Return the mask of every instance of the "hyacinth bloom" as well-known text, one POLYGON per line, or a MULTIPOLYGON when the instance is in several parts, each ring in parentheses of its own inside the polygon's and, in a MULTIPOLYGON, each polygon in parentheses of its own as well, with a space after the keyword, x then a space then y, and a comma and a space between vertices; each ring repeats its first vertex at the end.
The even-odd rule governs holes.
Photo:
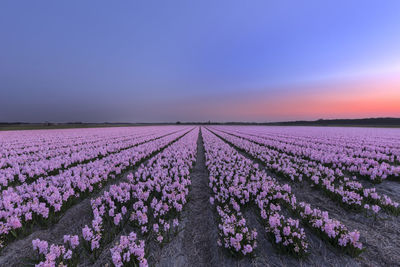
MULTIPOLYGON (((341 163, 333 169, 332 164, 316 160, 297 153, 297 146, 282 141, 282 144, 275 140, 270 140, 271 137, 265 138, 256 136, 253 134, 245 134, 236 132, 232 133, 227 131, 220 127, 217 133, 226 140, 239 148, 244 150, 254 157, 262 161, 268 168, 281 176, 301 182, 305 178, 309 179, 316 187, 322 189, 330 198, 354 209, 364 209, 364 204, 376 204, 381 208, 391 213, 398 214, 400 213, 399 203, 392 201, 387 195, 379 195, 374 188, 364 188, 361 183, 357 182, 354 177, 347 177, 343 174, 348 170, 338 168, 343 164, 341 163), (366 194, 366 192, 374 192, 371 194, 366 194), (294 150, 287 150, 292 147, 294 150)), ((319 148, 316 151, 324 151, 319 148)), ((318 153, 314 151, 313 155, 318 153)), ((306 151, 309 151, 308 146, 306 151)))
POLYGON ((138 240, 135 233, 131 232, 128 236, 121 236, 118 244, 110 249, 111 253, 112 263, 117 267, 121 267, 128 264, 133 265, 133 264, 138 265, 142 267, 148 266, 147 261, 145 257, 144 246, 144 240, 138 240))
POLYGON ((43 254, 47 253, 48 249, 48 243, 46 241, 38 240, 40 239, 35 239, 32 241, 33 249, 38 251, 40 253, 38 254, 43 254))
MULTIPOLYGON (((147 266, 145 248, 148 237, 163 245, 181 228, 180 215, 189 200, 188 196, 191 187, 190 172, 196 159, 199 127, 170 127, 162 129, 155 127, 148 131, 114 130, 112 134, 93 131, 60 138, 43 132, 44 142, 39 142, 34 137, 18 140, 12 136, 0 141, 5 151, 0 159, 0 188, 2 192, 0 199, 0 244, 6 244, 26 226, 34 225, 38 220, 49 221, 57 214, 65 211, 75 199, 91 197, 93 192, 102 192, 90 201, 92 220, 78 231, 78 235, 64 235, 62 244, 50 244, 46 241, 36 239, 32 241, 33 248, 39 256, 39 266, 74 265, 82 249, 94 260, 106 248, 111 260, 116 267, 132 264, 147 266), (108 186, 110 179, 124 178, 116 184, 108 186), (118 240, 109 251, 110 240, 118 240), (12 142, 11 146, 3 146, 8 142, 12 142), (99 191, 107 185, 106 190, 99 191)), ((363 249, 362 238, 357 230, 350 229, 331 214, 308 203, 298 201, 290 186, 282 183, 287 179, 292 183, 302 183, 310 185, 341 205, 356 211, 365 210, 360 216, 371 215, 378 219, 383 212, 400 213, 399 203, 360 179, 385 183, 387 179, 399 179, 400 148, 395 135, 384 137, 366 134, 352 135, 348 133, 338 134, 333 131, 323 136, 319 131, 290 133, 281 128, 268 132, 258 127, 236 127, 214 126, 202 128, 202 134, 210 194, 204 204, 213 206, 218 236, 216 243, 236 256, 247 257, 255 253, 262 253, 262 248, 257 247, 257 236, 264 235, 280 250, 286 253, 302 257, 310 251, 304 227, 312 230, 328 242, 352 255, 358 255, 363 249), (258 232, 253 228, 252 220, 246 220, 248 211, 253 212, 262 227, 258 232), (275 173, 277 177, 269 175, 269 171, 275 173)))
POLYGON ((64 245, 58 245, 52 244, 49 246, 47 242, 39 239, 32 240, 33 249, 38 252, 40 261, 39 263, 34 266, 38 267, 58 266, 67 265, 65 266, 71 265, 75 265, 74 259, 76 255, 75 250, 79 244, 79 237, 76 235, 72 236, 68 235, 64 235, 64 245))
POLYGON ((73 249, 75 249, 79 244, 79 237, 76 235, 72 236, 68 235, 64 235, 64 242, 65 244, 69 244, 69 246, 73 249))
MULTIPOLYGON (((206 153, 206 164, 210 172, 210 180, 209 184, 215 194, 210 200, 211 204, 218 203, 216 207, 219 219, 222 222, 219 224, 220 238, 217 243, 235 253, 239 253, 245 255, 253 252, 256 246, 256 242, 255 238, 258 233, 254 230, 250 231, 246 226, 246 222, 241 213, 241 206, 251 201, 264 204, 268 202, 268 197, 278 192, 278 197, 284 197, 277 191, 272 192, 260 191, 262 188, 267 189, 267 176, 260 172, 258 172, 258 168, 248 160, 238 154, 227 145, 207 131, 202 131, 206 153), (224 203, 226 203, 223 207, 219 207, 224 203)), ((300 255, 305 253, 308 245, 305 239, 304 230, 299 228, 298 221, 283 217, 276 212, 281 208, 277 205, 272 205, 274 208, 269 205, 260 205, 261 216, 266 222, 266 231, 276 236, 276 240, 284 249, 296 254, 300 255)))
POLYGON ((140 162, 153 153, 166 146, 176 139, 184 134, 182 130, 168 133, 169 132, 163 132, 156 136, 139 137, 134 144, 130 143, 126 149, 118 150, 118 153, 104 153, 104 157, 96 158, 92 161, 69 168, 55 176, 50 176, 43 178, 39 178, 30 183, 26 183, 12 187, 3 190, 0 199, 0 205, 1 209, 0 218, 0 239, 7 240, 11 238, 10 231, 21 228, 23 224, 34 223, 31 216, 39 216, 46 219, 52 214, 59 212, 65 203, 80 196, 80 194, 88 194, 97 188, 101 188, 104 183, 111 178, 113 178, 123 170, 135 165, 140 162))
POLYGON ((31 182, 35 179, 41 176, 46 176, 51 172, 58 170, 62 170, 79 163, 122 150, 144 142, 150 138, 155 138, 161 134, 166 134, 161 128, 154 127, 150 128, 139 128, 132 131, 128 128, 100 130, 98 129, 80 129, 66 132, 62 130, 58 130, 50 132, 46 131, 39 131, 37 132, 27 131, 23 138, 23 142, 16 144, 12 142, 16 139, 20 139, 21 136, 9 131, 8 135, 2 136, 2 141, 4 141, 2 152, 6 157, 0 159, 0 189, 5 189, 10 184, 20 184, 26 182, 31 182))
MULTIPOLYGON (((127 175, 128 182, 123 182, 112 186, 100 196, 90 201, 94 218, 91 225, 85 225, 81 232, 85 247, 88 247, 90 253, 95 254, 103 245, 103 238, 124 222, 128 221, 134 226, 139 227, 144 235, 150 230, 157 235, 157 241, 162 242, 172 227, 176 227, 180 224, 177 218, 171 218, 171 214, 182 211, 183 205, 187 202, 186 198, 189 192, 190 180, 190 171, 196 159, 198 128, 190 131, 177 141, 166 148, 160 153, 150 159, 146 164, 139 167, 134 174, 127 175), (150 209, 156 222, 149 226, 148 214, 150 209)), ((111 249, 111 257, 115 266, 136 263, 142 266, 147 266, 147 261, 144 254, 144 242, 136 239, 136 234, 132 232, 129 236, 121 236, 119 244, 111 249)), ((74 236, 65 235, 63 240, 71 247, 79 244, 74 236)))
MULTIPOLYGON (((252 129, 250 126, 244 133, 242 129, 228 129, 234 131, 234 135, 240 137, 253 141, 259 144, 279 151, 288 154, 305 158, 317 162, 321 163, 326 166, 335 168, 337 173, 350 172, 357 176, 362 176, 375 182, 379 182, 390 177, 399 177, 400 173, 400 167, 395 165, 400 160, 400 151, 396 140, 396 136, 384 139, 380 138, 379 134, 384 136, 388 133, 382 133, 378 132, 378 136, 370 136, 371 133, 359 128, 356 133, 356 137, 349 134, 349 136, 335 136, 344 133, 342 128, 336 134, 333 130, 326 136, 322 136, 320 132, 315 130, 311 139, 308 135, 314 129, 306 128, 303 134, 298 128, 295 136, 288 134, 284 136, 275 134, 266 135, 266 133, 259 129, 252 129)), ((286 131, 282 128, 277 131, 286 131)))
POLYGON ((236 213, 229 209, 227 205, 223 208, 217 205, 217 211, 220 219, 220 223, 218 224, 219 234, 219 240, 216 241, 220 246, 224 246, 225 248, 229 249, 235 253, 244 255, 249 254, 253 252, 257 245, 256 239, 257 233, 255 230, 249 230, 246 225, 246 222, 241 213, 236 213))
MULTIPOLYGON (((236 203, 246 204, 249 200, 249 196, 253 195, 254 201, 260 209, 260 217, 266 221, 266 231, 274 237, 273 242, 279 245, 284 250, 297 255, 301 255, 307 252, 308 245, 306 239, 303 228, 299 228, 299 222, 290 218, 286 218, 279 214, 280 208, 280 203, 284 203, 306 223, 310 227, 330 240, 332 244, 344 247, 347 252, 355 256, 362 251, 362 245, 357 238, 350 238, 356 232, 351 232, 339 221, 330 219, 328 213, 311 207, 305 203, 297 203, 295 196, 291 192, 290 185, 280 185, 274 178, 270 177, 263 171, 259 170, 258 166, 239 154, 231 147, 220 139, 212 131, 202 131, 206 153, 206 164, 210 172, 210 186, 215 194, 214 201, 218 201, 218 203, 230 203, 235 211, 236 203), (239 177, 247 177, 247 179, 239 179, 239 177), (343 241, 338 245, 338 240, 343 241), (228 186, 232 183, 233 186, 228 186)), ((227 140, 230 136, 226 134, 222 137, 227 140)), ((220 130, 217 134, 224 133, 220 130)), ((242 148, 247 151, 247 146, 242 148)), ((236 143, 240 143, 237 137, 236 143)))

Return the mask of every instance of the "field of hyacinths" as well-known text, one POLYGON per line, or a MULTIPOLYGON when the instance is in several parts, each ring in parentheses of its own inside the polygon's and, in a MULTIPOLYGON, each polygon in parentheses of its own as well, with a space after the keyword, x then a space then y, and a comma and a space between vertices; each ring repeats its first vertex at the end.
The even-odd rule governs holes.
POLYGON ((79 129, 15 131, 0 131, 0 266, 290 266, 400 266, 400 261, 400 141, 400 130, 375 128, 224 126, 209 125, 205 126, 181 125, 79 129))

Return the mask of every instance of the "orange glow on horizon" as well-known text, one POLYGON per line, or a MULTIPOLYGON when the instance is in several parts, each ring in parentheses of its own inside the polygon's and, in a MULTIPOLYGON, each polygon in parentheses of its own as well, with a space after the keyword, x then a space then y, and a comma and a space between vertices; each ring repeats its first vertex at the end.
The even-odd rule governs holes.
POLYGON ((240 118, 244 120, 254 118, 267 120, 274 119, 281 120, 285 119, 290 120, 304 119, 333 118, 387 117, 400 117, 400 79, 398 79, 373 80, 345 82, 306 87, 301 90, 289 92, 273 94, 250 94, 245 97, 240 97, 236 99, 230 99, 226 102, 213 105, 212 110, 225 117, 240 118))

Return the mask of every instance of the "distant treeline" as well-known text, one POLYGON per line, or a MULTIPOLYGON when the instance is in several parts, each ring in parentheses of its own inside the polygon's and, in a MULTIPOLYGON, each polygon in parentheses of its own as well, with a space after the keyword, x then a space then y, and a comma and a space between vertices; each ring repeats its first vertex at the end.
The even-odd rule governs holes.
POLYGON ((313 121, 297 121, 275 122, 266 122, 262 123, 252 122, 200 122, 187 122, 185 123, 177 122, 177 124, 201 124, 208 125, 206 124, 227 125, 254 125, 277 126, 347 126, 384 127, 400 127, 400 118, 365 118, 363 119, 328 119, 330 120, 321 119, 313 121))
POLYGON ((0 122, 0 131, 11 130, 29 130, 52 129, 57 129, 80 128, 90 128, 111 127, 115 127, 134 126, 145 125, 143 124, 121 123, 90 123, 78 122, 56 123, 49 122, 41 123, 37 123, 15 122, 0 122))
POLYGON ((173 122, 157 123, 130 123, 118 122, 112 123, 108 122, 100 123, 74 122, 58 123, 47 122, 41 123, 11 122, 0 122, 0 130, 39 129, 48 129, 71 128, 82 128, 103 127, 132 126, 169 125, 173 124, 182 125, 253 125, 276 126, 339 126, 372 127, 400 127, 400 118, 366 118, 364 119, 331 119, 327 120, 323 119, 312 121, 297 121, 275 122, 266 122, 262 123, 252 122, 214 122, 210 121, 204 122, 182 122, 178 121, 174 123, 173 122))
POLYGON ((364 119, 334 119, 326 120, 322 119, 314 121, 298 121, 286 122, 266 123, 266 125, 270 125, 293 126, 365 126, 388 127, 400 127, 400 118, 366 118, 364 119))

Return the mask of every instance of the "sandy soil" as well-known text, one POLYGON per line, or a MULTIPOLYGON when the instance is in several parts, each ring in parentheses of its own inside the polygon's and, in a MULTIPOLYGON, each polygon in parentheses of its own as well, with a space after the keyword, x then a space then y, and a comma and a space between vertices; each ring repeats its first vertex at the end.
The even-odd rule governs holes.
POLYGON ((234 258, 225 250, 216 245, 217 235, 217 226, 215 222, 215 213, 208 201, 211 194, 208 184, 208 175, 205 164, 204 149, 200 135, 198 143, 198 148, 197 161, 192 174, 192 188, 189 195, 190 200, 184 209, 182 216, 183 220, 180 226, 180 232, 173 240, 162 248, 160 252, 151 254, 151 264, 157 266, 273 266, 354 266, 361 265, 356 260, 338 251, 334 248, 320 239, 307 229, 306 232, 309 239, 311 253, 307 258, 299 260, 277 252, 264 233, 263 227, 258 220, 257 212, 255 208, 250 208, 243 211, 250 228, 256 228, 258 232, 258 247, 253 258, 244 257, 240 259, 234 258))
MULTIPOLYGON (((331 217, 339 220, 352 230, 356 229, 360 231, 361 239, 365 250, 358 258, 351 258, 330 245, 324 242, 304 226, 308 239, 309 237, 311 254, 305 261, 299 261, 297 264, 309 266, 400 266, 400 217, 382 213, 376 221, 373 217, 366 216, 363 212, 348 211, 333 201, 318 189, 312 187, 310 183, 306 181, 299 183, 275 175, 271 170, 265 169, 270 176, 274 177, 283 184, 286 183, 290 184, 293 192, 298 200, 308 202, 314 207, 328 211, 331 217)), ((378 192, 386 194, 396 200, 399 198, 400 184, 394 181, 384 181, 383 183, 376 185, 364 180, 360 180, 365 186, 370 187, 375 186, 378 192)), ((257 163, 263 168, 265 168, 265 164, 242 151, 236 150, 240 153, 257 163)), ((278 266, 291 266, 286 256, 278 266)))
MULTIPOLYGON (((39 228, 31 234, 21 239, 16 240, 7 246, 0 254, 0 266, 26 266, 30 265, 30 260, 37 255, 33 255, 32 240, 37 238, 48 241, 49 243, 62 244, 64 235, 71 234, 69 235, 81 234, 82 229, 86 224, 90 224, 93 218, 90 203, 91 198, 87 198, 69 208, 61 217, 58 222, 48 227, 39 228)), ((98 197, 113 184, 119 183, 125 180, 126 176, 133 171, 129 171, 115 180, 111 180, 104 188, 97 193, 91 196, 93 198, 98 197)))
MULTIPOLYGON (((37 238, 48 241, 51 244, 63 244, 63 236, 68 234, 73 235, 80 235, 83 227, 90 224, 93 218, 92 212, 90 204, 90 200, 99 196, 105 191, 109 189, 111 185, 129 181, 126 178, 129 173, 134 173, 140 164, 145 164, 148 160, 148 158, 136 164, 137 167, 129 169, 114 179, 110 179, 106 185, 99 191, 82 200, 82 201, 72 206, 65 212, 59 215, 60 217, 56 223, 48 227, 41 227, 35 226, 31 234, 16 240, 3 249, 0 253, 0 266, 11 266, 15 267, 24 266, 32 266, 32 259, 37 258, 32 248, 32 240, 37 238)), ((93 265, 83 254, 81 257, 83 266, 91 266, 93 265)), ((153 156, 161 152, 163 149, 158 152, 153 153, 153 156)), ((104 266, 102 261, 99 266, 104 266)), ((110 258, 109 249, 108 252, 108 258, 110 258)))
POLYGON ((216 244, 217 230, 212 209, 208 202, 210 196, 208 184, 208 176, 205 165, 204 149, 202 143, 201 135, 200 134, 197 145, 197 159, 191 174, 192 185, 188 196, 189 200, 182 213, 181 222, 179 226, 179 233, 171 242, 164 246, 158 256, 154 255, 154 266, 209 266, 216 261, 218 249, 216 244))
MULTIPOLYGON (((211 194, 208 184, 208 174, 205 164, 203 141, 200 134, 198 142, 197 160, 191 174, 192 184, 189 195, 189 201, 185 206, 181 215, 181 222, 176 235, 171 238, 170 242, 161 246, 150 238, 146 242, 146 248, 148 252, 148 261, 151 266, 274 266, 400 266, 400 218, 389 215, 377 220, 367 217, 363 214, 345 210, 305 181, 301 184, 291 182, 266 171, 283 183, 289 183, 298 200, 307 202, 318 208, 328 211, 331 217, 338 219, 352 229, 358 229, 361 234, 361 239, 366 249, 358 258, 351 258, 317 237, 311 230, 304 226, 310 246, 310 255, 304 259, 295 259, 289 256, 278 253, 270 241, 266 237, 255 208, 250 207, 243 211, 249 227, 258 229, 258 247, 253 258, 246 257, 240 259, 234 258, 225 250, 217 246, 217 228, 215 216, 215 212, 209 202, 211 194)), ((27 237, 14 241, 0 253, 0 266, 29 266, 28 259, 33 257, 31 241, 37 237, 53 243, 61 243, 64 234, 79 234, 84 224, 89 224, 92 219, 89 197, 66 211, 57 223, 47 228, 37 229, 27 237)), ((103 250, 96 262, 92 262, 82 253, 80 266, 111 266, 109 249, 119 238, 120 234, 127 234, 133 230, 127 225, 103 250)), ((392 181, 386 181, 376 186, 379 192, 387 194, 394 198, 398 198, 400 184, 392 181)), ((123 181, 129 172, 127 172, 117 180, 110 181, 116 183, 123 181)), ((285 215, 293 216, 288 211, 284 210, 285 215)), ((247 157, 252 158, 245 153, 239 152, 247 157)), ((255 160, 263 169, 264 166, 255 160)))

